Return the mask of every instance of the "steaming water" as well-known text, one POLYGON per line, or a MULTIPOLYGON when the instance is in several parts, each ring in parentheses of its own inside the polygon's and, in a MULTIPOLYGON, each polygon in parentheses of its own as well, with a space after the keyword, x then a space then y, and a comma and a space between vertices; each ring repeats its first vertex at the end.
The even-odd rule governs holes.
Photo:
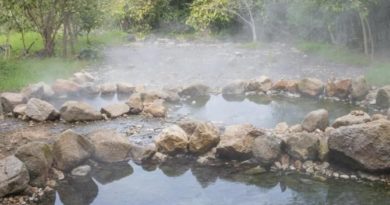
POLYGON ((284 205, 288 204, 295 205, 299 204, 366 205, 373 204, 377 205, 388 204, 390 197, 390 191, 381 186, 372 186, 346 181, 330 181, 325 183, 311 180, 301 176, 292 175, 286 176, 268 173, 260 175, 243 175, 229 173, 228 169, 214 169, 198 167, 189 163, 182 163, 162 165, 158 168, 154 167, 148 167, 142 168, 131 163, 94 169, 90 177, 70 179, 60 184, 56 196, 47 199, 58 205, 62 204, 71 205, 85 205, 89 204, 104 205, 110 204, 121 205, 135 204, 140 205, 218 205, 254 204, 259 205, 271 204, 284 205))

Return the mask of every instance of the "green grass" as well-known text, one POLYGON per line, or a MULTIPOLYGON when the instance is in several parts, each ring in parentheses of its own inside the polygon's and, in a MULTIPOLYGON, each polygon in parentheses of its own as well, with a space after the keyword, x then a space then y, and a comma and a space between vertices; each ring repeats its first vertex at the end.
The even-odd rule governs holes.
POLYGON ((390 63, 377 63, 373 65, 369 67, 369 69, 365 76, 366 76, 367 80, 370 84, 379 86, 386 85, 390 85, 390 63))
POLYGON ((327 44, 314 42, 301 42, 297 44, 297 48, 306 53, 310 55, 315 55, 325 59, 333 62, 351 65, 358 66, 366 66, 370 65, 370 58, 359 52, 345 48, 327 44))

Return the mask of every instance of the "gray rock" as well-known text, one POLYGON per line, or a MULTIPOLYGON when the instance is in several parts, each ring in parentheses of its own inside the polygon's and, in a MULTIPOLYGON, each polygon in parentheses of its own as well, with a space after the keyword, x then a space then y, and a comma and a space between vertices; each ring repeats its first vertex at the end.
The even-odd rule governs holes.
POLYGON ((78 167, 77 167, 72 170, 71 173, 74 176, 80 177, 84 177, 88 175, 91 171, 91 167, 88 165, 83 165, 78 167))
POLYGON ((130 114, 138 114, 142 112, 144 108, 143 102, 140 94, 139 93, 135 93, 131 95, 129 99, 126 103, 129 106, 130 110, 130 114))
POLYGON ((235 81, 225 86, 222 90, 222 94, 227 95, 244 95, 247 90, 248 82, 239 80, 237 81, 235 81))
POLYGON ((247 86, 247 91, 264 92, 265 92, 269 91, 272 87, 272 81, 269 77, 265 76, 260 76, 260 77, 256 79, 250 80, 247 86))
POLYGON ((82 72, 78 72, 73 74, 73 78, 74 82, 79 83, 77 84, 82 84, 90 82, 93 82, 97 79, 90 74, 90 73, 84 71, 82 72))
POLYGON ((144 109, 144 113, 148 114, 154 117, 161 118, 165 117, 167 112, 167 109, 164 104, 164 100, 155 100, 153 103, 145 105, 144 109))
POLYGON ((382 87, 378 90, 376 98, 376 105, 380 107, 380 108, 387 109, 390 107, 390 85, 382 87))
POLYGON ((20 104, 24 104, 26 103, 26 99, 25 98, 22 94, 18 93, 9 93, 5 92, 7 93, 2 93, 0 96, 0 102, 2 106, 3 112, 6 113, 12 112, 15 107, 16 106, 20 104))
POLYGON ((46 180, 49 176, 49 171, 52 165, 53 161, 53 154, 51 148, 48 144, 41 142, 32 142, 18 148, 15 154, 15 156, 23 162, 26 166, 29 172, 30 177, 31 181, 30 184, 34 186, 43 187, 45 186, 46 180))
POLYGON ((54 106, 47 102, 36 98, 32 98, 28 101, 25 112, 28 117, 34 120, 39 121, 54 120, 58 118, 59 118, 59 114, 57 110, 56 110, 54 106))
POLYGON ((281 154, 281 152, 282 140, 276 137, 271 134, 266 134, 264 135, 258 136, 254 141, 252 152, 254 156, 255 159, 260 163, 264 165, 269 165, 273 164, 273 162, 277 160, 281 154))
POLYGON ((179 93, 180 96, 197 97, 204 96, 208 96, 210 91, 210 88, 208 86, 201 84, 192 84, 194 85, 190 85, 184 88, 179 93))
POLYGON ((13 113, 17 116, 24 116, 26 115, 26 111, 27 105, 25 104, 20 104, 14 107, 16 108, 13 109, 13 113))
POLYGON ((324 131, 329 124, 329 116, 328 111, 324 109, 320 109, 320 110, 313 111, 307 114, 304 119, 302 123, 302 125, 303 129, 309 132, 312 132, 316 130, 317 129, 323 130, 324 131))
POLYGON ((100 87, 101 93, 101 95, 114 95, 116 93, 117 89, 117 88, 116 84, 110 83, 104 83, 106 84, 102 84, 100 87))
POLYGON ((60 110, 61 118, 68 122, 83 121, 87 121, 100 120, 103 118, 101 114, 88 104, 83 102, 71 101, 66 101, 62 106, 60 110))
POLYGON ((301 94, 306 96, 313 97, 319 96, 323 92, 324 88, 324 84, 321 80, 314 78, 306 78, 299 81, 298 85, 298 89, 301 94))
POLYGON ((86 83, 81 86, 81 92, 83 95, 92 96, 96 96, 100 94, 100 86, 94 84, 89 82, 90 83, 86 83))
POLYGON ((57 79, 51 87, 55 94, 58 95, 76 95, 80 92, 81 88, 78 84, 74 82, 69 80, 57 79))
POLYGON ((0 160, 0 197, 4 197, 4 196, 22 191, 26 189, 30 180, 28 171, 25 165, 18 159, 14 156, 10 156, 0 160))
POLYGON ((173 125, 169 127, 164 129, 163 129, 161 133, 155 138, 155 143, 158 151, 164 154, 174 155, 179 153, 183 153, 187 152, 188 148, 188 145, 189 141, 188 136, 184 130, 178 126, 177 125, 173 125))
POLYGON ((286 151, 292 158, 297 159, 302 161, 311 160, 317 160, 319 155, 319 148, 320 142, 319 137, 317 134, 313 133, 301 132, 303 133, 290 133, 286 138, 286 151))
POLYGON ((136 86, 132 85, 133 84, 123 83, 117 83, 117 93, 121 94, 125 94, 129 95, 135 93, 136 91, 136 86))
POLYGON ((362 111, 356 110, 349 113, 349 114, 336 119, 332 125, 332 127, 337 128, 343 126, 349 126, 349 125, 365 123, 371 121, 371 117, 366 113, 362 111))
POLYGON ((369 88, 370 89, 364 76, 360 76, 352 81, 351 90, 351 96, 352 100, 358 101, 362 100, 366 97, 369 92, 369 88))
POLYGON ((121 103, 117 103, 119 104, 114 104, 106 106, 105 107, 101 109, 101 113, 107 115, 107 117, 112 118, 118 117, 128 113, 130 112, 130 108, 127 104, 121 103))
POLYGON ((133 161, 140 164, 152 158, 156 152, 156 148, 155 144, 141 145, 132 144, 131 147, 131 157, 133 161))
POLYGON ((71 130, 67 130, 60 135, 58 139, 54 143, 53 148, 53 152, 55 164, 57 168, 64 171, 68 171, 79 165, 91 156, 94 151, 94 147, 91 142, 82 136, 76 133, 71 130))
POLYGON ((131 145, 128 139, 124 135, 119 133, 112 130, 98 130, 88 135, 90 140, 94 147, 94 151, 93 156, 96 160, 103 162, 108 162, 108 163, 128 161, 130 159, 130 155, 131 145))

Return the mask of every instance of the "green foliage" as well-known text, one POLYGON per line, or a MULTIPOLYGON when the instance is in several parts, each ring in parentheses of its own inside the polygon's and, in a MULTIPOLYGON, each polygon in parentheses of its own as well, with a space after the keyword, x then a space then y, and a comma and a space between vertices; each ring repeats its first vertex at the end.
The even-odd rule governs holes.
POLYGON ((390 83, 390 63, 375 63, 375 64, 371 66, 366 74, 366 77, 369 83, 373 85, 383 86, 384 85, 389 85, 390 83))

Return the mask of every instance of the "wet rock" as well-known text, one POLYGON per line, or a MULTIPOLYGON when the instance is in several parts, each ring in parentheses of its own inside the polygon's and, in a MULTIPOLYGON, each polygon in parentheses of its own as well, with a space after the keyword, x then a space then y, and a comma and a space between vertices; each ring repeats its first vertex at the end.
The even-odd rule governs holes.
POLYGON ((244 160, 249 159, 252 155, 252 147, 254 142, 254 138, 259 135, 255 127, 249 124, 244 124, 240 125, 235 125, 227 126, 224 133, 220 136, 220 141, 216 149, 216 153, 217 157, 224 159, 233 159, 244 160))
POLYGON ((316 130, 316 129, 325 130, 325 129, 329 124, 329 116, 328 111, 324 109, 320 109, 320 110, 313 111, 307 114, 304 119, 302 123, 302 128, 307 131, 310 132, 312 132, 316 130))
POLYGON ((83 102, 71 101, 66 101, 62 106, 60 110, 61 118, 68 122, 83 121, 87 121, 100 120, 102 119, 102 115, 91 106, 88 104, 83 102))
POLYGON ((376 105, 380 107, 380 108, 387 109, 390 107, 390 85, 386 86, 385 86, 378 90, 376 98, 376 105))
POLYGON ((11 194, 25 190, 27 188, 29 180, 30 180, 28 171, 25 165, 18 159, 14 156, 10 156, 0 160, 0 197, 3 197, 9 194, 11 194))
POLYGON ((371 117, 366 113, 363 111, 355 110, 349 113, 349 114, 336 119, 332 125, 332 127, 337 128, 343 126, 349 126, 349 125, 365 123, 371 121, 371 117))
POLYGON ((94 148, 90 141, 78 134, 71 130, 67 130, 60 135, 58 139, 54 142, 53 149, 53 154, 56 167, 61 170, 66 171, 70 170, 77 166, 90 157, 93 152, 94 152, 94 148))
POLYGON ((153 144, 146 145, 142 146, 141 145, 131 144, 131 157, 134 162, 141 164, 149 160, 153 157, 156 152, 156 146, 153 144))
POLYGON ((98 130, 88 135, 89 138, 94 147, 94 151, 93 156, 96 160, 109 163, 127 161, 130 159, 130 155, 131 145, 128 139, 124 135, 119 133, 112 130, 98 130))
POLYGON ((317 134, 313 133, 301 132, 303 133, 290 133, 286 138, 286 151, 292 158, 297 159, 303 161, 310 160, 314 160, 318 159, 319 141, 319 137, 317 134))
POLYGON ((54 120, 59 118, 59 114, 57 110, 56 110, 54 106, 47 102, 36 98, 32 98, 28 101, 25 112, 28 117, 34 120, 39 121, 54 120))
POLYGON ((179 93, 180 96, 185 97, 195 97, 208 96, 210 91, 210 89, 208 86, 201 84, 192 84, 194 85, 190 85, 182 89, 179 93))
POLYGON ((154 102, 150 104, 145 106, 143 111, 145 112, 143 113, 149 114, 154 117, 162 118, 166 116, 167 110, 167 109, 164 104, 164 100, 155 100, 154 102))
POLYGON ((244 81, 237 80, 239 81, 235 81, 225 86, 222 90, 222 94, 225 95, 241 95, 245 94, 246 90, 247 90, 248 82, 244 81))
POLYGON ((264 135, 258 136, 254 141, 254 142, 252 150, 254 158, 260 163, 264 165, 270 165, 279 158, 279 157, 281 153, 282 140, 278 138, 271 134, 266 134, 264 135))
POLYGON ((12 112, 16 105, 27 103, 25 98, 22 94, 18 93, 13 93, 5 92, 7 93, 2 93, 0 96, 0 102, 2 106, 3 112, 6 113, 12 112))
POLYGON ((126 83, 117 83, 117 93, 122 94, 127 94, 129 95, 135 93, 136 89, 136 87, 134 85, 126 83))
POLYGON ((386 171, 390 170, 390 121, 386 120, 380 120, 376 121, 344 127, 341 127, 330 132, 329 139, 330 158, 344 164, 352 168, 362 169, 375 172, 376 171, 386 171))
POLYGON ((100 86, 101 95, 114 95, 116 93, 117 89, 117 88, 116 84, 110 83, 106 83, 101 85, 100 86))
POLYGON ((138 114, 142 112, 144 108, 143 102, 140 94, 139 93, 135 93, 131 95, 129 99, 126 103, 129 107, 130 109, 129 113, 132 114, 138 114))
POLYGON ((73 95, 78 93, 81 89, 81 88, 78 84, 74 82, 69 80, 57 79, 51 87, 55 94, 56 95, 73 95))
POLYGON ((272 81, 269 77, 265 76, 260 76, 260 77, 256 79, 250 80, 247 86, 246 92, 247 91, 264 92, 265 92, 269 91, 272 87, 272 81))
POLYGON ((351 90, 351 96, 352 100, 359 101, 364 99, 369 92, 369 87, 364 76, 360 76, 352 81, 351 90))
POLYGON ((91 171, 91 167, 88 165, 83 165, 78 167, 77 167, 72 170, 71 173, 74 176, 80 177, 84 177, 88 175, 91 171))
POLYGON ((280 80, 276 82, 275 82, 272 88, 272 90, 280 91, 284 91, 293 93, 297 92, 298 88, 298 81, 294 80, 280 80))
POLYGON ((105 115, 110 118, 115 118, 121 116, 130 112, 130 108, 127 104, 121 103, 117 103, 119 104, 114 104, 106 106, 105 107, 101 109, 101 113, 103 114, 107 114, 105 115))
POLYGON ((85 72, 78 72, 73 74, 73 81, 79 84, 82 84, 90 82, 93 82, 97 79, 90 74, 91 73, 85 72))
POLYGON ((29 173, 30 179, 30 185, 41 187, 45 186, 46 180, 48 178, 49 172, 53 162, 53 154, 51 148, 47 143, 37 142, 32 142, 18 148, 15 154, 15 156, 23 162, 26 166, 29 173))
POLYGON ((298 89, 300 93, 306 96, 313 97, 320 96, 318 95, 322 94, 324 88, 324 84, 321 80, 314 78, 306 78, 299 81, 298 85, 298 89))
POLYGON ((183 129, 176 125, 173 125, 169 127, 164 129, 163 129, 161 133, 156 137, 155 142, 158 151, 165 154, 174 155, 179 153, 183 153, 187 151, 187 149, 189 141, 188 137, 186 133, 183 129))
POLYGON ((210 123, 197 121, 194 121, 190 122, 181 122, 179 126, 183 128, 186 132, 189 137, 189 150, 191 153, 198 154, 203 154, 207 152, 212 148, 216 146, 220 140, 219 131, 217 127, 210 123))
POLYGON ((16 108, 13 109, 13 113, 17 116, 24 116, 26 115, 26 111, 27 105, 25 104, 20 104, 14 107, 16 108))
POLYGON ((352 80, 348 79, 343 79, 341 80, 331 81, 327 83, 326 88, 326 95, 329 97, 337 97, 341 99, 344 99, 348 97, 350 93, 352 84, 352 80))

